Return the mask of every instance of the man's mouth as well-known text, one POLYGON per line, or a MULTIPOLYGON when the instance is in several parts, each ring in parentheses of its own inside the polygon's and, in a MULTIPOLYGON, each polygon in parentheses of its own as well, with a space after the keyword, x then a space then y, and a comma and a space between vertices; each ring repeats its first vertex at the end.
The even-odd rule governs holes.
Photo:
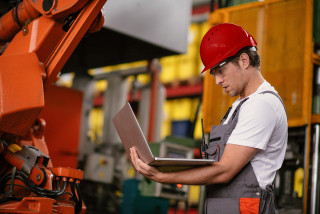
POLYGON ((224 91, 227 92, 228 86, 223 86, 224 91))

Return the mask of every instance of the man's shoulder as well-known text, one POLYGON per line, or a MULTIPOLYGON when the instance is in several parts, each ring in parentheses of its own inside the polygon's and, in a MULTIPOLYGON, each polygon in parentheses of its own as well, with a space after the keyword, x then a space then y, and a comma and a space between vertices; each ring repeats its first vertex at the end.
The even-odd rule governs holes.
POLYGON ((256 96, 254 97, 249 99, 245 102, 241 108, 241 113, 246 115, 247 118, 248 116, 260 118, 262 116, 267 115, 271 115, 275 114, 276 110, 274 107, 274 103, 275 101, 273 98, 269 97, 268 98, 260 96, 256 96))
POLYGON ((258 110, 260 109, 261 110, 265 108, 272 108, 276 103, 281 102, 278 97, 273 94, 269 93, 258 93, 260 94, 256 94, 256 96, 251 97, 246 101, 244 106, 247 108, 254 108, 258 110))
POLYGON ((247 104, 261 105, 267 105, 271 107, 277 106, 277 104, 281 103, 281 98, 280 96, 273 86, 271 86, 266 80, 258 89, 255 93, 250 96, 248 101, 247 104))
POLYGON ((281 102, 281 101, 278 97, 273 94, 267 93, 263 94, 258 94, 258 95, 248 99, 243 105, 240 110, 240 115, 239 115, 241 119, 248 118, 244 120, 260 121, 263 120, 265 121, 274 120, 281 120, 286 117, 286 113, 282 103, 281 102))

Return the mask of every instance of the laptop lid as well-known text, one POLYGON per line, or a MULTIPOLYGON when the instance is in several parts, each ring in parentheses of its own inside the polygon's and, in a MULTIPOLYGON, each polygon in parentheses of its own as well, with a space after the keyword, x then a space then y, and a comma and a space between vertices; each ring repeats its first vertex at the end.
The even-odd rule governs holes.
POLYGON ((211 164, 215 160, 207 159, 178 158, 166 158, 154 157, 151 151, 147 141, 134 114, 131 107, 129 103, 126 103, 124 107, 116 114, 112 120, 115 127, 119 135, 123 145, 126 151, 127 156, 130 157, 130 148, 134 146, 136 149, 140 158, 147 164, 154 166, 161 167, 159 171, 176 171, 192 167, 211 164))
POLYGON ((143 133, 137 120, 131 107, 129 103, 126 103, 122 109, 114 116, 112 120, 115 127, 119 135, 126 152, 129 158, 130 156, 130 148, 134 146, 136 149, 140 158, 146 163, 148 164, 154 160, 154 158, 143 133))

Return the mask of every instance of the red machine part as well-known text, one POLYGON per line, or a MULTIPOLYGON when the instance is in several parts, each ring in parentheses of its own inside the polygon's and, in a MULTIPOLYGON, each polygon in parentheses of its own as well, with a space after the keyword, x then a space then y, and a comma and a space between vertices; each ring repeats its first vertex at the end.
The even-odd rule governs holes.
MULTIPOLYGON (((82 201, 79 186, 80 182, 83 178, 83 172, 77 169, 62 167, 58 167, 52 168, 52 164, 47 159, 47 155, 39 152, 35 166, 30 167, 31 165, 28 161, 28 155, 30 158, 32 154, 23 152, 24 148, 36 148, 31 146, 37 145, 42 148, 46 145, 42 143, 45 124, 43 120, 39 120, 31 129, 28 136, 27 136, 17 144, 9 144, 6 149, 1 142, 0 152, 7 161, 13 166, 17 167, 17 174, 14 178, 12 190, 14 187, 14 198, 21 197, 22 201, 10 200, 6 201, 6 197, 0 197, 0 213, 4 212, 5 213, 84 213, 86 208, 82 201), (35 197, 36 195, 42 196, 41 198, 35 197), (27 174, 28 169, 30 169, 30 173, 27 174), (19 146, 23 144, 23 148, 19 146), (50 168, 46 168, 49 164, 50 168), (23 184, 24 188, 21 187, 23 184)), ((11 182, 13 178, 8 174, 2 179, 1 188, 10 195, 11 182)))
POLYGON ((46 127, 44 134, 50 157, 54 166, 77 168, 78 162, 78 150, 80 134, 83 97, 83 93, 77 90, 70 88, 56 86, 52 86, 46 91, 45 100, 46 105, 40 115, 40 117, 44 118, 46 122, 46 127))
POLYGON ((70 179, 70 181, 74 181, 78 182, 83 179, 83 171, 76 169, 69 168, 63 167, 58 167, 56 168, 52 168, 50 169, 53 173, 56 176, 64 178, 70 179))
MULTIPOLYGON (((26 197, 21 201, 8 203, 10 204, 2 205, 0 208, 0 213, 11 213, 32 214, 42 214, 63 213, 74 213, 74 208, 72 204, 64 204, 64 206, 61 206, 61 203, 57 204, 57 201, 53 199, 49 198, 37 197, 26 197)), ((84 211, 80 213, 85 213, 84 211)))

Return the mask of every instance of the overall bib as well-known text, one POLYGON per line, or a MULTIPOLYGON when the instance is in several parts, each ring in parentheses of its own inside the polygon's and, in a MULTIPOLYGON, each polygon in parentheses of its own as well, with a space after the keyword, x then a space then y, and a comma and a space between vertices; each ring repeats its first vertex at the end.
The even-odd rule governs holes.
MULTIPOLYGON (((235 214, 240 213, 251 214, 277 214, 278 212, 275 202, 275 193, 272 185, 267 185, 265 190, 260 187, 250 162, 228 183, 224 184, 215 184, 206 186, 206 201, 205 206, 206 214, 235 214)), ((222 120, 221 125, 213 126, 210 133, 210 143, 206 152, 208 155, 209 159, 213 159, 219 161, 224 151, 225 146, 238 121, 239 111, 243 103, 250 98, 246 98, 241 101, 233 113, 227 124, 223 125, 230 111, 231 107, 222 120)), ((270 93, 278 97, 284 106, 283 102, 278 94, 272 91, 264 91, 263 93, 270 93)))

